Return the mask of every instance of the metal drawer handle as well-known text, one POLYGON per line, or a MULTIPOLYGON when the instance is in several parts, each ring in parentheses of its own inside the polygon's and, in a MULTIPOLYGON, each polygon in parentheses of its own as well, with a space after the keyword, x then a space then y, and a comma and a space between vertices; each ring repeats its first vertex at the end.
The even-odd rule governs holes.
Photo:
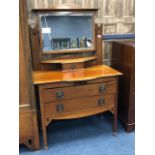
POLYGON ((58 91, 56 94, 57 98, 63 98, 64 97, 64 93, 62 91, 58 91))
POLYGON ((100 84, 99 91, 101 93, 105 92, 106 88, 105 85, 102 84, 101 86, 100 84))
POLYGON ((98 101, 98 105, 101 106, 105 104, 105 102, 104 98, 100 98, 98 101))
POLYGON ((64 110, 64 105, 62 104, 57 104, 56 107, 57 112, 63 112, 64 110))

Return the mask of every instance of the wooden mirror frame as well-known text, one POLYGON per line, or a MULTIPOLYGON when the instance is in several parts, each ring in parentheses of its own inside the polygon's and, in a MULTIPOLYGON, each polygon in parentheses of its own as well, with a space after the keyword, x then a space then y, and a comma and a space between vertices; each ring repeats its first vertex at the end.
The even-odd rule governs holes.
POLYGON ((96 50, 95 37, 95 21, 94 12, 83 12, 71 11, 65 12, 57 11, 53 12, 52 10, 49 12, 38 12, 38 28, 39 32, 40 44, 40 51, 41 53, 39 54, 53 54, 72 53, 76 52, 74 53, 81 52, 91 52, 96 50), (71 16, 78 15, 84 16, 86 15, 90 15, 92 18, 92 47, 88 48, 84 48, 72 49, 65 49, 55 50, 51 50, 44 52, 43 50, 42 35, 41 25, 40 16, 44 14, 47 15, 45 14, 50 14, 51 16, 55 16, 64 15, 64 17, 67 12, 67 15, 71 16))
MULTIPOLYGON (((65 52, 59 53, 61 52, 57 53, 56 57, 55 56, 54 54, 51 54, 51 52, 47 54, 44 52, 42 52, 42 48, 40 46, 40 34, 38 23, 40 21, 34 22, 37 23, 36 26, 30 27, 31 45, 32 51, 33 65, 33 69, 36 70, 55 70, 60 69, 60 68, 59 64, 50 64, 51 62, 49 61, 57 60, 55 61, 59 60, 56 58, 59 54, 61 55, 65 54, 69 54, 68 57, 60 58, 61 59, 73 59, 80 58, 78 55, 80 55, 83 53, 88 53, 88 55, 92 53, 94 53, 94 58, 92 58, 96 60, 89 62, 85 62, 85 67, 86 67, 103 64, 102 63, 102 49, 103 51, 102 44, 102 24, 96 24, 93 20, 94 28, 95 33, 94 31, 95 42, 94 44, 95 48, 93 50, 85 51, 88 50, 88 49, 76 51, 77 52, 69 52, 63 53, 65 52), (73 55, 77 53, 77 55, 73 56, 73 55), (52 55, 54 56, 52 59, 52 55), (46 61, 47 59, 47 63, 46 61)), ((58 7, 46 8, 36 8, 31 10, 36 14, 43 13, 62 12, 77 12, 84 13, 91 12, 94 16, 98 9, 96 8, 85 8, 69 6, 64 7, 64 4, 63 7, 59 6, 58 7)), ((88 56, 82 58, 86 59, 88 56)))

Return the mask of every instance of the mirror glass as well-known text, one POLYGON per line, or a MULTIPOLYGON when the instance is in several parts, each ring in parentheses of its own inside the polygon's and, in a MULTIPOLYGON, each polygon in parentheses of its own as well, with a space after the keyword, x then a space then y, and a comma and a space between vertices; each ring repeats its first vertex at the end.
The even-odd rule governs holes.
POLYGON ((56 14, 41 14, 40 16, 40 20, 41 36, 41 40, 42 44, 43 52, 48 52, 66 50, 71 50, 92 49, 93 47, 93 18, 92 14, 81 14, 83 15, 77 14, 66 14, 62 15, 56 14))

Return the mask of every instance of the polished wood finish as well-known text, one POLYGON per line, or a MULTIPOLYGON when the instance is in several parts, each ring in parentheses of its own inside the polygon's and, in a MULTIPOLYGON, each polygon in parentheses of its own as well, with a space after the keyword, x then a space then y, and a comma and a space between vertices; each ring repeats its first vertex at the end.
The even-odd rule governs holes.
MULTIPOLYGON (((32 50, 33 66, 34 70, 64 70, 70 70, 70 67, 68 68, 69 65, 65 65, 62 67, 63 66, 58 63, 55 63, 53 65, 49 65, 50 61, 52 63, 56 61, 55 60, 52 56, 53 55, 61 54, 65 54, 72 59, 76 58, 77 56, 75 55, 80 54, 82 55, 81 60, 84 56, 83 57, 83 53, 95 53, 91 56, 93 57, 97 57, 97 58, 96 62, 95 59, 91 59, 92 61, 87 63, 86 59, 84 58, 85 59, 84 64, 83 66, 81 64, 77 64, 78 68, 88 67, 95 65, 101 65, 102 63, 102 37, 98 37, 101 36, 102 36, 102 25, 97 26, 99 25, 97 23, 95 26, 94 20, 95 12, 99 9, 93 8, 82 8, 76 5, 67 5, 54 6, 49 8, 38 8, 32 9, 32 12, 39 14, 42 13, 59 12, 63 11, 67 11, 71 13, 78 12, 78 13, 82 12, 83 14, 85 13, 89 13, 91 12, 93 16, 92 30, 93 36, 93 41, 92 41, 94 46, 91 48, 84 48, 64 50, 60 50, 56 51, 57 50, 43 52, 42 45, 42 37, 39 22, 35 28, 31 28, 30 34, 31 38, 32 46, 32 50)), ((58 60, 59 62, 59 57, 58 60)))
POLYGON ((125 126, 126 131, 132 131, 135 127, 135 54, 134 41, 121 41, 119 42, 113 42, 112 45, 112 67, 120 71, 124 74, 120 79, 119 89, 118 108, 118 112, 119 116, 122 121, 124 126, 125 126))
POLYGON ((79 58, 65 59, 59 59, 49 60, 41 61, 41 63, 46 63, 48 64, 53 63, 51 64, 57 63, 64 64, 71 63, 75 63, 84 62, 96 59, 98 58, 96 56, 92 56, 90 57, 85 57, 79 58))
MULTIPOLYGON (((99 114, 104 112, 109 111, 113 113, 113 105, 108 105, 110 106, 102 106, 102 108, 100 108, 96 107, 81 111, 78 112, 78 111, 75 113, 69 113, 66 115, 67 114, 62 115, 58 115, 55 117, 52 118, 55 120, 70 119, 83 118, 85 117, 94 115, 99 114)), ((48 117, 46 124, 47 123, 46 125, 48 126, 48 125, 52 120, 51 121, 48 117)), ((113 131, 116 131, 116 129, 113 129, 113 131)))
POLYGON ((33 75, 34 77, 34 85, 38 85, 39 91, 39 97, 40 101, 41 113, 42 124, 44 144, 45 148, 48 148, 47 141, 47 137, 46 128, 52 120, 78 118, 92 115, 106 111, 111 111, 114 115, 114 121, 113 132, 116 132, 117 128, 117 87, 117 76, 122 75, 121 73, 109 67, 104 65, 97 66, 88 68, 82 70, 68 71, 64 72, 60 71, 35 71, 33 75), (103 87, 101 90, 101 86, 103 87), (101 99, 101 103, 99 103, 100 101, 101 99))
POLYGON ((46 89, 49 88, 47 89, 54 88, 61 88, 59 87, 63 88, 61 87, 75 86, 87 84, 103 83, 115 80, 115 77, 108 77, 106 78, 100 78, 88 80, 75 81, 61 82, 48 83, 44 83, 44 85, 42 82, 42 89, 46 89))
MULTIPOLYGON (((94 54, 94 56, 85 57, 81 57, 74 55, 75 56, 70 55, 66 55, 68 56, 66 57, 55 59, 46 59, 45 56, 50 54, 42 53, 44 54, 40 54, 43 52, 40 52, 41 48, 40 46, 39 33, 38 27, 34 28, 35 29, 30 28, 31 46, 32 52, 33 66, 33 70, 38 71, 43 70, 41 71, 48 70, 61 70, 62 68, 62 64, 65 63, 82 62, 86 63, 84 65, 84 66, 89 67, 97 64, 97 62, 95 62, 97 58, 94 54), (50 65, 51 64, 53 65, 50 65)), ((73 52, 77 54, 78 52, 73 52)), ((82 51, 81 51, 80 52, 84 52, 82 51)), ((60 51, 59 54, 61 53, 60 51)), ((92 52, 91 50, 90 52, 92 52)))
POLYGON ((74 63, 66 63, 62 64, 62 70, 65 71, 69 71, 73 70, 82 69, 84 68, 84 62, 78 62, 74 63))
POLYGON ((43 55, 48 55, 59 54, 57 53, 62 54, 76 53, 91 52, 96 50, 94 46, 95 46, 95 27, 94 20, 95 16, 94 18, 95 12, 99 9, 93 8, 82 8, 79 6, 77 5, 66 4, 62 5, 59 5, 48 8, 38 8, 32 9, 32 12, 34 12, 38 14, 39 16, 41 12, 42 13, 50 13, 55 12, 59 13, 65 11, 66 11, 73 14, 73 13, 77 12, 75 13, 91 13, 92 15, 92 32, 93 36, 92 39, 92 43, 93 47, 89 48, 84 48, 70 49, 66 49, 68 50, 64 49, 51 51, 50 50, 45 52, 43 52, 43 45, 42 41, 43 39, 41 33, 42 33, 41 29, 41 25, 39 24, 37 25, 39 32, 40 36, 39 34, 39 38, 40 54, 43 55))
POLYGON ((27 17, 26 10, 27 12, 25 5, 26 4, 25 0, 22 2, 20 2, 20 8, 19 6, 20 12, 19 20, 20 18, 19 25, 19 65, 19 79, 20 89, 19 87, 20 93, 20 104, 30 104, 32 108, 35 108, 34 88, 32 83, 32 74, 31 57, 31 52, 30 48, 29 37, 28 26, 26 22, 27 17))
POLYGON ((31 43, 32 57, 33 70, 39 70, 41 69, 40 56, 40 51, 39 53, 40 49, 40 46, 39 33, 38 27, 34 27, 36 28, 31 29, 33 28, 30 28, 30 35, 31 43))
POLYGON ((68 70, 81 69, 85 67, 85 62, 90 61, 97 59, 97 58, 96 56, 92 56, 90 57, 74 58, 70 59, 72 58, 68 59, 59 59, 49 60, 41 61, 41 63, 46 64, 61 64, 61 66, 62 70, 66 70, 64 71, 68 70))
POLYGON ((35 84, 53 83, 56 82, 64 82, 79 81, 90 80, 99 78, 104 77, 111 77, 115 76, 122 75, 122 73, 115 70, 105 65, 98 65, 100 66, 96 66, 88 68, 82 70, 72 71, 63 72, 59 71, 34 71, 33 75, 34 83, 35 84))
POLYGON ((77 85, 76 84, 75 82, 73 86, 70 86, 66 87, 51 89, 47 89, 43 90, 44 101, 48 103, 48 102, 61 101, 61 99, 62 98, 58 98, 57 95, 58 92, 62 92, 63 93, 63 97, 62 99, 69 99, 85 97, 98 95, 101 94, 105 94, 112 93, 116 92, 117 87, 116 86, 116 81, 112 80, 111 80, 108 78, 106 82, 105 79, 102 79, 101 83, 97 83, 87 84, 87 83, 80 85, 81 84, 77 85), (100 87, 102 87, 102 85, 105 89, 105 91, 101 92, 100 91, 100 87), (69 93, 72 92, 72 94, 69 93), (86 84, 88 85, 85 85, 86 84))
POLYGON ((36 110, 35 105, 34 86, 33 87, 32 76, 31 58, 31 54, 29 42, 29 37, 27 21, 26 11, 26 1, 24 0, 20 2, 20 6, 19 35, 19 85, 19 108, 19 142, 20 144, 24 144, 29 148, 35 150, 39 149, 40 145, 39 142, 39 138, 38 127, 36 110))
POLYGON ((96 24, 95 27, 95 34, 96 40, 95 38, 96 44, 95 42, 96 48, 96 55, 98 59, 97 58, 97 63, 98 65, 102 65, 103 64, 102 60, 103 58, 103 54, 104 52, 102 46, 102 36, 103 32, 102 28, 103 30, 102 24, 96 24))
POLYGON ((21 28, 20 26, 19 33, 19 43, 20 41, 19 48, 19 65, 20 63, 19 68, 19 86, 20 84, 19 91, 19 104, 22 105, 24 104, 29 105, 29 94, 28 89, 27 72, 25 64, 26 62, 25 63, 25 58, 23 46, 22 35, 21 28))
MULTIPOLYGON (((93 51, 89 51, 90 49, 86 51, 82 49, 76 52, 69 53, 67 49, 53 54, 49 53, 45 54, 42 50, 40 42, 41 41, 39 28, 37 27, 31 31, 32 49, 34 65, 34 69, 33 76, 34 84, 36 88, 36 95, 38 100, 40 112, 44 146, 46 150, 48 148, 47 135, 46 127, 54 120, 63 119, 68 119, 79 118, 97 114, 102 113, 106 111, 111 111, 114 117, 113 126, 113 132, 116 133, 117 131, 117 100, 118 76, 122 75, 122 73, 116 70, 102 64, 102 24, 95 24, 93 21, 93 29, 94 47, 93 51)), ((86 13, 92 11, 94 16, 95 9, 91 9, 80 8, 75 6, 71 7, 72 6, 61 6, 57 7, 38 9, 32 10, 39 14, 43 12, 49 13, 53 11, 55 12, 66 11, 66 10, 71 13, 75 11, 86 13)))
POLYGON ((54 119, 58 117, 56 116, 64 115, 70 113, 74 113, 91 109, 97 108, 101 109, 108 106, 112 108, 114 105, 115 101, 115 97, 114 93, 112 96, 111 94, 109 95, 91 96, 88 97, 78 98, 70 100, 63 100, 55 102, 46 102, 44 103, 45 117, 52 117, 52 119, 54 119), (103 101, 104 103, 100 105, 98 102, 103 99, 103 101), (63 108, 62 110, 56 108, 59 108, 59 106, 63 108))

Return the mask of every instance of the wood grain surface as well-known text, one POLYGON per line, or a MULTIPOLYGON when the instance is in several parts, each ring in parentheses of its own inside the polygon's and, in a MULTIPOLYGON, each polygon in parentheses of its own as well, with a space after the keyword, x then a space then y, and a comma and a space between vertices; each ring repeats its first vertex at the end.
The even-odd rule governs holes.
POLYGON ((107 81, 99 83, 92 84, 88 84, 73 86, 58 88, 52 89, 54 88, 48 89, 43 90, 44 102, 46 103, 53 102, 58 101, 56 102, 63 101, 65 98, 66 100, 71 99, 85 97, 99 95, 113 93, 115 93, 117 89, 116 85, 116 81, 114 80, 109 80, 111 81, 107 81), (57 93, 60 92, 64 93, 62 98, 57 97, 57 93), (106 89, 102 92, 100 92, 100 87, 102 86, 106 89))
POLYGON ((26 0, 22 0, 21 2, 20 0, 19 11, 19 60, 19 80, 20 84, 19 89, 19 102, 20 106, 19 111, 19 142, 20 144, 24 144, 29 148, 34 150, 38 150, 40 147, 39 136, 38 127, 37 114, 35 106, 35 104, 34 87, 32 77, 32 70, 31 57, 31 53, 29 37, 29 33, 27 21, 27 15, 26 0))
POLYGON ((96 59, 98 57, 94 56, 90 56, 92 57, 84 57, 78 58, 66 59, 62 59, 48 60, 43 61, 40 63, 61 63, 59 64, 71 63, 84 62, 96 59))
POLYGON ((74 113, 87 110, 91 110, 95 108, 101 109, 103 108, 111 105, 114 106, 115 100, 115 94, 109 94, 107 95, 93 96, 77 98, 72 100, 67 100, 54 102, 46 103, 45 104, 44 108, 45 112, 45 116, 50 116, 50 117, 63 115, 64 114, 74 113), (57 110, 56 106, 60 104, 62 104, 64 108, 62 112, 57 111, 57 110), (98 103, 99 99, 102 99, 103 97, 104 101, 103 105, 99 105, 98 103))
POLYGON ((134 20, 135 10, 135 0, 27 0, 29 16, 31 19, 32 15, 34 18, 34 16, 31 11, 32 9, 37 8, 50 8, 54 5, 67 4, 73 5, 71 4, 77 5, 84 8, 98 8, 99 10, 97 14, 96 12, 96 17, 95 21, 98 23, 102 23, 103 25, 103 33, 106 34, 111 34, 115 33, 119 34, 124 33, 134 33, 134 26, 135 18, 134 20))
POLYGON ((48 83, 63 82, 80 81, 95 79, 103 77, 109 77, 121 75, 123 74, 115 70, 110 67, 103 65, 98 65, 100 66, 96 66, 84 69, 72 71, 68 71, 64 72, 60 71, 34 71, 33 74, 34 84, 43 84, 48 83))

